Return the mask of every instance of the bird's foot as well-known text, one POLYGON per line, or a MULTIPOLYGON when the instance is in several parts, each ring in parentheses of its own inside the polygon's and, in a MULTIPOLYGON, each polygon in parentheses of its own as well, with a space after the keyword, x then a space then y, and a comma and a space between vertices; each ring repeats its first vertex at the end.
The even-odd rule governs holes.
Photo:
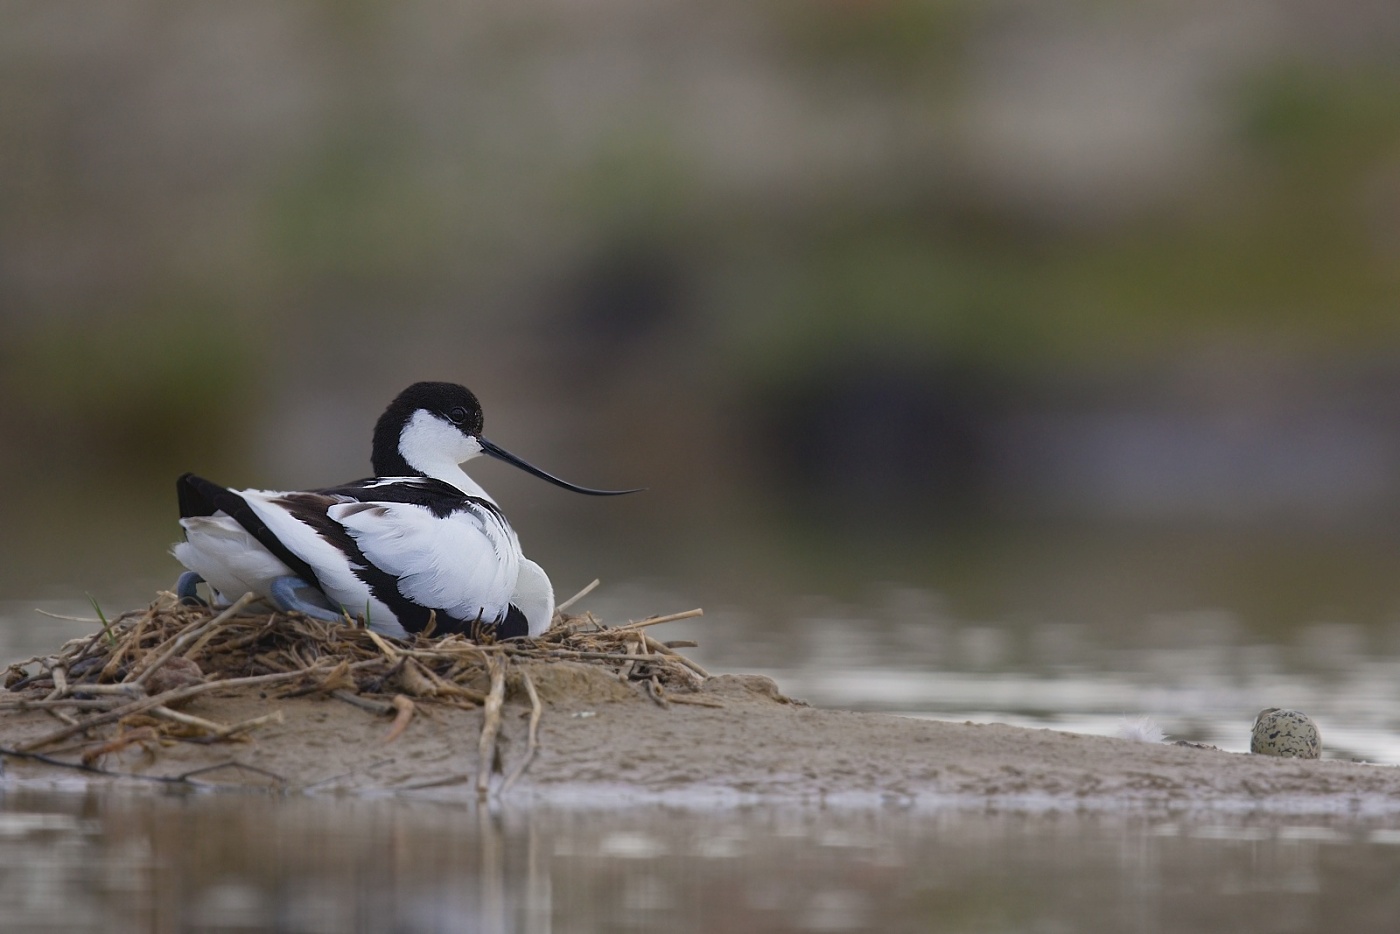
POLYGON ((207 602, 198 595, 197 588, 198 584, 203 583, 204 579, 194 571, 186 571, 177 579, 176 594, 180 603, 185 605, 202 606, 208 606, 207 602))
POLYGON ((346 617, 343 611, 333 607, 327 597, 317 588, 296 576, 284 576, 274 580, 270 586, 272 601, 282 611, 294 611, 319 619, 332 622, 344 622, 346 617))

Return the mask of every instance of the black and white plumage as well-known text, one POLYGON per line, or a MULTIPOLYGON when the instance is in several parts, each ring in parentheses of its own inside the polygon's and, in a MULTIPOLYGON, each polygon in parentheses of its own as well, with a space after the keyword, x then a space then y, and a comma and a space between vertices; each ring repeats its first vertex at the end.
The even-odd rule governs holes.
POLYGON ((181 578, 180 592, 188 597, 200 579, 209 584, 221 604, 251 591, 282 607, 334 620, 363 615, 373 630, 392 635, 420 632, 434 619, 434 633, 488 633, 498 638, 541 634, 548 626, 555 607, 552 586, 541 566, 523 556, 518 539, 493 499, 458 466, 485 452, 569 490, 596 495, 631 493, 577 487, 534 467, 481 437, 483 418, 478 400, 464 386, 424 381, 401 392, 380 417, 374 430, 372 465, 376 477, 329 488, 302 492, 227 489, 189 473, 177 482, 184 539, 172 552, 190 572, 181 578))

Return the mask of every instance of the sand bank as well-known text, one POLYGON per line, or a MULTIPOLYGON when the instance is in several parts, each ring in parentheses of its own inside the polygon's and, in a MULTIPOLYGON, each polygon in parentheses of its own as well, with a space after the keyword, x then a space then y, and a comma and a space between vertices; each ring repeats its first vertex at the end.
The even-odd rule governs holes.
MULTIPOLYGON (((1153 807, 1255 809, 1278 811, 1400 811, 1400 769, 1338 761, 1281 759, 1169 744, 1153 744, 1055 731, 910 719, 881 714, 815 709, 784 697, 772 681, 761 676, 717 675, 664 706, 600 666, 561 661, 525 663, 541 701, 535 752, 526 770, 503 792, 504 782, 526 756, 532 705, 517 676, 509 685, 488 787, 493 800, 617 803, 637 799, 706 802, 858 803, 919 806, 1153 807)), ((198 717, 229 724, 279 711, 282 720, 261 725, 239 740, 206 743, 165 739, 132 744, 92 760, 102 770, 151 778, 189 776, 188 783, 274 787, 297 791, 477 797, 483 710, 419 701, 406 727, 389 741, 393 721, 330 696, 278 697, 276 687, 212 690, 180 709, 198 717)), ((57 723, 47 712, 0 712, 0 739, 11 750, 53 731, 57 723)), ((30 759, 5 757, 8 780, 68 780, 83 774, 30 759)), ((82 748, 54 746, 44 753, 76 762, 82 748)), ((134 780, 90 774, 98 782, 134 780)))

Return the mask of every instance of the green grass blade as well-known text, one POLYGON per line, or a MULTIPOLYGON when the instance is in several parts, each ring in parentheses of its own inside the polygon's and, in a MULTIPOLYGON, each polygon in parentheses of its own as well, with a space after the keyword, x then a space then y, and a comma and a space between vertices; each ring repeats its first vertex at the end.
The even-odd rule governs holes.
POLYGON ((108 644, 112 646, 116 646, 116 638, 109 622, 95 597, 89 593, 87 595, 90 602, 103 626, 108 644))

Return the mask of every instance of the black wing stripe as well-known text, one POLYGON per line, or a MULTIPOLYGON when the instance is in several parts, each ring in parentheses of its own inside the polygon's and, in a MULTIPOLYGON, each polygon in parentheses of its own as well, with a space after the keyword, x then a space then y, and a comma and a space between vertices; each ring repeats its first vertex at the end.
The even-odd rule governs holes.
POLYGON ((346 497, 364 502, 387 502, 414 505, 428 509, 436 518, 445 518, 465 509, 482 510, 493 514, 504 522, 503 515, 495 504, 485 499, 466 495, 456 487, 434 478, 414 477, 413 478, 369 479, 315 491, 325 495, 346 497))
POLYGON ((188 472, 179 479, 177 487, 182 518, 194 516, 211 516, 221 510, 236 521, 270 552, 306 581, 321 589, 321 583, 312 566, 288 549, 244 500, 236 493, 188 472))
MULTIPOLYGON (((289 493, 277 498, 275 502, 346 556, 353 572, 369 589, 375 598, 388 607, 406 631, 419 632, 425 627, 432 609, 410 601, 399 591, 397 578, 371 562, 345 527, 327 516, 327 508, 339 501, 327 492, 312 493, 289 493)), ((446 620, 446 614, 439 610, 439 620, 446 620)), ((352 612, 360 608, 348 607, 352 612)))

